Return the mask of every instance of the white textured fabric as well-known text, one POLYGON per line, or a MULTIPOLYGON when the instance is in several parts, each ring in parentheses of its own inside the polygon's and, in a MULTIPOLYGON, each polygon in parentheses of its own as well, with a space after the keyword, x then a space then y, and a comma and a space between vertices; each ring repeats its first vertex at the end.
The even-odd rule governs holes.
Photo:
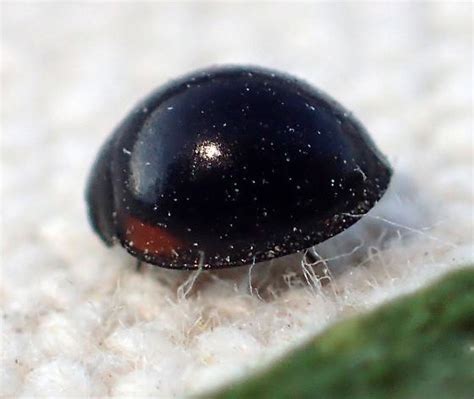
POLYGON ((133 396, 178 397, 203 391, 255 368, 335 321, 367 309, 404 292, 418 288, 440 274, 473 260, 472 111, 472 38, 471 3, 241 3, 176 3, 2 4, 2 269, 0 299, 2 304, 0 394, 16 396, 133 396), (318 280, 325 268, 320 261, 314 275, 295 258, 265 265, 201 274, 146 268, 143 273, 135 273, 133 260, 122 248, 106 249, 88 227, 83 198, 84 182, 93 158, 106 136, 139 98, 166 80, 199 67, 226 62, 259 64, 293 73, 324 89, 352 110, 364 122, 383 152, 388 155, 397 171, 392 186, 382 204, 348 233, 316 248, 322 258, 337 258, 326 262, 332 279, 318 280))

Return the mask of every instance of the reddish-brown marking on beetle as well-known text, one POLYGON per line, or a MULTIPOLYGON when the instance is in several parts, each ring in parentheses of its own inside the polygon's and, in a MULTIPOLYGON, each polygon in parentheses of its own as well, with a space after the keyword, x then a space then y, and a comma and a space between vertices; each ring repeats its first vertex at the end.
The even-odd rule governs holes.
POLYGON ((153 226, 145 223, 140 220, 128 215, 125 219, 124 227, 126 232, 126 241, 131 247, 144 253, 166 256, 172 256, 175 249, 183 244, 182 242, 163 228, 158 226, 153 226))

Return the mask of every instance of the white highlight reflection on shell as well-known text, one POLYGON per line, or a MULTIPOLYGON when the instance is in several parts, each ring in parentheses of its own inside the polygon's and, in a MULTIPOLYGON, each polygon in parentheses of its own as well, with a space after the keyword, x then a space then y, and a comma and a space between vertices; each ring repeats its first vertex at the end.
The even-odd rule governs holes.
POLYGON ((208 161, 210 161, 214 160, 222 155, 222 152, 218 143, 208 141, 204 141, 198 145, 196 149, 196 153, 204 159, 208 161))

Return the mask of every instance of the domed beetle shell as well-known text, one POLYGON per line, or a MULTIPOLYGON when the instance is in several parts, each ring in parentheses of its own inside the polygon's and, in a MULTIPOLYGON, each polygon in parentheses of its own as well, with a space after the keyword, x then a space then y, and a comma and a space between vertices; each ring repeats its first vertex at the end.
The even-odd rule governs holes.
POLYGON ((108 246, 120 242, 135 258, 163 267, 181 269, 232 267, 263 261, 304 250, 339 233, 356 222, 359 216, 368 212, 386 191, 392 174, 390 164, 379 151, 360 122, 349 112, 326 94, 300 80, 282 73, 257 67, 224 66, 210 68, 192 73, 157 89, 137 105, 116 129, 103 146, 93 167, 87 186, 86 196, 91 224, 96 232, 108 246))

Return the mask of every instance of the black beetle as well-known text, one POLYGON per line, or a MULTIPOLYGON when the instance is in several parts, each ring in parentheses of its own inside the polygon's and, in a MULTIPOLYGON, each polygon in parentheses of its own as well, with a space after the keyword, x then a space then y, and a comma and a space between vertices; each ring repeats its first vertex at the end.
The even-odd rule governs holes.
POLYGON ((116 129, 103 146, 94 165, 88 182, 86 195, 91 223, 97 233, 108 246, 118 241, 137 259, 160 266, 179 269, 218 268, 250 264, 301 251, 340 233, 359 219, 346 215, 367 213, 387 190, 392 174, 390 165, 371 140, 362 124, 338 103, 317 89, 289 75, 258 67, 225 66, 209 68, 190 74, 157 89, 137 105, 116 129))

